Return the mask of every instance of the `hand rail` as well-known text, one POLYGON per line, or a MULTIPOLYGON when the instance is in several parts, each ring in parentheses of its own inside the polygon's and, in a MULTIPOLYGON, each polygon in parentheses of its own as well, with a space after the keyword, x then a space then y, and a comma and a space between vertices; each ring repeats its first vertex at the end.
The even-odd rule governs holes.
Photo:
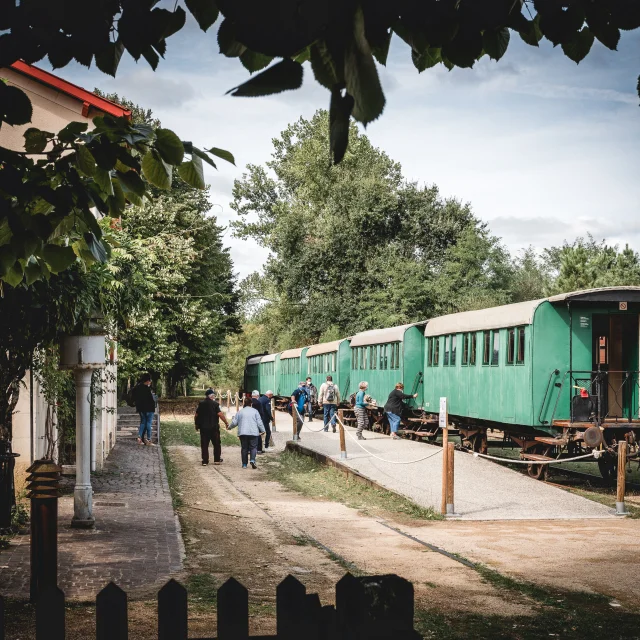
POLYGON ((546 404, 548 394, 552 379, 555 374, 556 377, 560 373, 559 369, 554 369, 550 374, 545 393, 540 409, 538 418, 538 422, 542 424, 549 424, 549 421, 542 421, 542 413, 546 404))

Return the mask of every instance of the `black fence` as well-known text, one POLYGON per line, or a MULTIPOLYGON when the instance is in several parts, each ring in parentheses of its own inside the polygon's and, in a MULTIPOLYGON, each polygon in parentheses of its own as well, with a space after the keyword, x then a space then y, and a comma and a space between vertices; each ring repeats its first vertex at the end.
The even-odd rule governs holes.
MULTIPOLYGON (((247 589, 233 578, 224 583, 217 591, 217 636, 201 640, 243 640, 247 639, 310 640, 418 640, 422 637, 413 628, 414 606, 413 584, 395 575, 355 577, 347 573, 336 585, 336 605, 322 606, 318 594, 307 594, 305 586, 290 575, 278 585, 276 593, 276 635, 249 636, 249 602, 247 589)), ((188 640, 188 612, 187 591, 178 581, 170 580, 158 593, 158 612, 157 631, 159 640, 188 640)), ((128 640, 127 593, 111 582, 96 597, 96 640, 128 640)), ((42 593, 36 604, 36 640, 65 640, 65 595, 59 588, 52 588, 42 593)), ((4 600, 0 596, 0 640, 5 640, 4 600)))

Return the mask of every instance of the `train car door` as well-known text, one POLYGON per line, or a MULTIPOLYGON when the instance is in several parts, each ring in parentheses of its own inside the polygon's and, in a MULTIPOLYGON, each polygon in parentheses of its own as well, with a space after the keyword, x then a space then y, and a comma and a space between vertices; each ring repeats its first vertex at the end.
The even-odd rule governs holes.
POLYGON ((638 335, 639 327, 637 314, 593 314, 593 370, 603 374, 595 376, 599 383, 596 390, 598 397, 600 418, 638 418, 638 350, 639 346, 638 335))

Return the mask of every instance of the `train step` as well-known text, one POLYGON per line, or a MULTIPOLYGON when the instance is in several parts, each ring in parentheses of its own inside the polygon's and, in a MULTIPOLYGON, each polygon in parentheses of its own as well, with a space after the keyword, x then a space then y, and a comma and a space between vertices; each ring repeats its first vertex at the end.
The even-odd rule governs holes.
POLYGON ((541 437, 535 437, 535 441, 545 444, 556 446, 565 446, 569 441, 565 438, 541 437))
POLYGON ((535 461, 542 461, 555 460, 555 458, 538 454, 526 453, 520 453, 521 459, 535 461))

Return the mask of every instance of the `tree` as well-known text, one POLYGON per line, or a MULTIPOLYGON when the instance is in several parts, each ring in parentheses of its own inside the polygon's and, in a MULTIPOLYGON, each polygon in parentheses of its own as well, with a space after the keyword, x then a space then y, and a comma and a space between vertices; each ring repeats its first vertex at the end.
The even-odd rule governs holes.
POLYGON ((238 237, 252 237, 272 252, 261 277, 255 274, 244 282, 243 298, 263 301, 263 305, 253 305, 252 321, 268 328, 272 347, 301 346, 327 337, 348 335, 361 330, 419 320, 435 314, 478 306, 492 300, 499 302, 508 299, 509 256, 473 215, 469 207, 453 199, 442 200, 436 187, 421 187, 402 178, 401 167, 353 127, 352 142, 341 164, 328 168, 320 150, 327 144, 327 112, 318 111, 310 121, 301 119, 288 127, 274 143, 272 159, 263 166, 248 165, 248 172, 234 184, 232 207, 241 218, 231 224, 238 237))

